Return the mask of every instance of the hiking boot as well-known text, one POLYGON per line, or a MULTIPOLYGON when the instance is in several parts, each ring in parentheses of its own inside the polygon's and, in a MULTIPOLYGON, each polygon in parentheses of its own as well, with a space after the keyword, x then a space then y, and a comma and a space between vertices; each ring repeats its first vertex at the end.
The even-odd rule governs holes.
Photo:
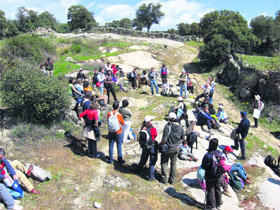
POLYGON ((229 191, 230 190, 226 190, 222 192, 223 194, 229 197, 233 197, 232 196, 229 191))
POLYGON ((124 162, 126 161, 121 158, 118 158, 118 163, 122 165, 122 164, 126 163, 124 162))
POLYGON ((251 184, 252 182, 250 180, 246 179, 244 182, 245 185, 251 184))
POLYGON ((151 177, 147 180, 150 181, 154 181, 155 179, 155 177, 151 177))
POLYGON ((238 149, 234 146, 236 145, 231 145, 231 148, 235 150, 236 150, 238 149))
POLYGON ((246 160, 246 157, 242 156, 241 157, 237 157, 238 160, 246 160))
POLYGON ((174 182, 174 181, 170 179, 169 178, 168 183, 172 185, 174 182))
POLYGON ((36 191, 34 188, 30 191, 28 192, 31 194, 40 194, 40 191, 36 191))
POLYGON ((31 176, 31 173, 33 169, 33 165, 30 165, 26 174, 27 176, 31 176))

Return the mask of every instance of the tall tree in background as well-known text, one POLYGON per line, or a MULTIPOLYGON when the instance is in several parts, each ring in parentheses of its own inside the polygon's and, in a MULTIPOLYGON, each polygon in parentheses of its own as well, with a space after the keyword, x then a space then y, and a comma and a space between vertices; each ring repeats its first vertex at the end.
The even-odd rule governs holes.
POLYGON ((97 24, 93 16, 93 13, 92 13, 85 8, 84 6, 80 5, 74 5, 69 8, 68 7, 68 12, 67 16, 68 20, 68 24, 71 31, 75 30, 76 29, 89 30, 96 26, 97 26, 97 24))
POLYGON ((131 20, 128 18, 124 18, 120 20, 114 20, 111 22, 105 24, 105 26, 109 27, 113 27, 115 28, 120 27, 128 29, 131 29, 133 24, 132 20, 131 20))
POLYGON ((4 36, 4 33, 7 26, 7 21, 5 17, 5 13, 4 12, 0 10, 0 38, 1 40, 4 36))
POLYGON ((149 3, 149 4, 144 3, 144 4, 141 5, 136 12, 136 19, 137 19, 136 23, 141 23, 143 27, 146 27, 148 32, 149 32, 152 25, 153 24, 159 24, 160 20, 164 15, 164 13, 160 11, 162 5, 158 3, 158 4, 149 3))
POLYGON ((191 25, 187 23, 181 23, 177 25, 178 29, 179 35, 183 36, 190 35, 191 33, 191 25))

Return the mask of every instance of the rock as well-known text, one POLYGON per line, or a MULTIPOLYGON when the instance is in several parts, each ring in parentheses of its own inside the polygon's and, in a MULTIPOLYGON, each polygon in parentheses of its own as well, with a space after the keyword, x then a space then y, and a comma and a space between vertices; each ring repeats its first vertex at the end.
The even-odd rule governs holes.
POLYGON ((95 202, 94 205, 95 208, 100 208, 101 206, 101 204, 97 202, 95 202))
POLYGON ((76 62, 72 57, 68 57, 63 61, 67 62, 71 62, 75 63, 76 62))
POLYGON ((244 99, 247 98, 249 98, 251 96, 251 92, 245 88, 241 88, 239 94, 240 97, 244 99))
POLYGON ((75 190, 78 191, 79 191, 79 187, 75 187, 75 190))
POLYGON ((57 132, 63 134, 66 132, 62 129, 58 129, 57 132))

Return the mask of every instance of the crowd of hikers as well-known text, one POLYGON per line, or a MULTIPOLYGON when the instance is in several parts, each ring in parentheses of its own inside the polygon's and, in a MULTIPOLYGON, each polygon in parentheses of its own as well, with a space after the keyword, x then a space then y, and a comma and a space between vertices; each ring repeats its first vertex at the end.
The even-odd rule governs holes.
MULTIPOLYGON (((240 162, 233 162, 227 157, 231 153, 241 147, 241 155, 237 159, 246 160, 246 150, 245 141, 250 125, 246 111, 240 112, 241 121, 235 131, 233 146, 225 146, 222 151, 218 150, 218 138, 211 138, 214 129, 219 129, 222 123, 228 123, 228 117, 222 103, 218 103, 218 111, 214 110, 213 101, 214 89, 216 85, 211 76, 204 85, 198 85, 204 91, 195 98, 193 116, 189 118, 184 100, 188 99, 189 93, 194 94, 194 88, 190 74, 183 69, 178 79, 179 93, 177 97, 178 104, 170 109, 167 115, 167 122, 163 130, 162 140, 157 139, 158 133, 153 124, 154 117, 149 115, 145 116, 141 125, 140 131, 137 136, 142 152, 140 161, 134 169, 134 173, 142 173, 149 158, 149 171, 147 179, 152 181, 157 178, 160 182, 173 184, 176 177, 176 167, 177 159, 188 161, 200 161, 192 154, 195 143, 197 148, 198 138, 209 141, 209 147, 197 172, 198 182, 206 194, 206 209, 218 209, 222 204, 221 193, 231 197, 228 187, 228 183, 236 190, 241 189, 243 184, 250 184, 250 179, 240 162), (161 175, 157 177, 155 167, 160 152, 161 175), (200 126, 207 135, 202 134, 197 131, 196 126, 200 126), (170 170, 168 174, 168 165, 170 161, 170 170)), ((125 163, 122 151, 122 144, 128 142, 134 138, 130 134, 133 114, 129 107, 129 100, 118 101, 115 88, 118 86, 121 91, 126 91, 118 79, 125 76, 119 65, 107 63, 103 68, 95 69, 92 78, 87 78, 81 67, 76 78, 69 77, 68 94, 76 100, 74 110, 84 124, 83 135, 88 140, 88 156, 92 158, 100 158, 97 145, 101 138, 100 127, 102 125, 99 111, 105 107, 109 108, 112 104, 112 110, 107 113, 109 147, 109 151, 106 161, 110 164, 115 162, 121 165, 125 163), (117 158, 114 160, 114 146, 115 142, 117 147, 117 158), (113 102, 109 96, 113 96, 113 102)), ((152 67, 149 71, 145 70, 138 74, 139 69, 134 68, 132 72, 127 73, 127 78, 133 90, 149 84, 152 95, 159 94, 158 76, 161 76, 161 94, 165 96, 175 96, 174 88, 168 81, 168 76, 170 72, 166 66, 162 65, 158 75, 152 67)), ((5 152, 0 147, 0 179, 4 181, 9 173, 13 181, 19 181, 29 193, 37 194, 41 193, 35 190, 33 186, 26 178, 32 173, 33 165, 28 168, 17 161, 10 163, 5 159, 5 152)), ((5 185, 0 185, 0 197, 9 209, 20 209, 3 188, 5 185)), ((264 106, 260 99, 260 95, 255 95, 256 101, 254 107, 255 128, 258 126, 258 119, 264 106)), ((52 59, 48 58, 47 63, 40 66, 43 74, 53 76, 53 66, 52 59)))

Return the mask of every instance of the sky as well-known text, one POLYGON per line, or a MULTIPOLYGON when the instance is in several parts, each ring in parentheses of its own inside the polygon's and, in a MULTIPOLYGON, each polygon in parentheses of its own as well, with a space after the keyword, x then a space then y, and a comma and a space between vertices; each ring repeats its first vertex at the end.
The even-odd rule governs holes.
POLYGON ((62 23, 67 23, 67 14, 69 6, 80 4, 87 8, 90 11, 94 13, 94 17, 99 24, 102 25, 113 20, 119 20, 126 17, 131 19, 135 18, 136 9, 143 3, 158 2, 162 4, 162 8, 161 9, 165 14, 158 25, 153 24, 150 31, 166 30, 172 28, 177 29, 176 25, 183 22, 186 23, 200 22, 200 20, 205 14, 215 10, 221 10, 225 9, 239 12, 249 23, 252 18, 262 15, 275 17, 275 13, 280 9, 280 0, 202 0, 141 0, 143 1, 134 0, 68 0, 0 0, 0 10, 4 11, 7 19, 15 19, 18 7, 23 6, 28 9, 31 9, 40 13, 47 11, 54 15, 57 20, 62 23))

